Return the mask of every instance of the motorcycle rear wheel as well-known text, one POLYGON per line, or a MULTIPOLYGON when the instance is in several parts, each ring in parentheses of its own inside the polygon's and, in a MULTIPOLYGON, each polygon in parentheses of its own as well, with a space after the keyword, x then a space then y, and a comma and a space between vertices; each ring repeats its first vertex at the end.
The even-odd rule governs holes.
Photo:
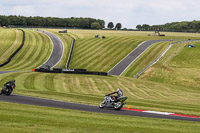
POLYGON ((8 89, 8 92, 7 90, 6 94, 8 97, 12 92, 13 90, 12 89, 8 89))

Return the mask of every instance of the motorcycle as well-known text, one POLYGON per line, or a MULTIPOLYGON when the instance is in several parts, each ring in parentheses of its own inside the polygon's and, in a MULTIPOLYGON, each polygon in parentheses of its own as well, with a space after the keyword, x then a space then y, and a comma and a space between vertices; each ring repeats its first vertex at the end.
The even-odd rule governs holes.
POLYGON ((124 96, 118 98, 113 101, 112 98, 114 96, 105 95, 104 97, 104 101, 100 103, 99 108, 102 109, 105 107, 110 107, 115 109, 113 110, 120 110, 123 106, 124 105, 125 105, 124 101, 128 98, 124 96))
POLYGON ((5 85, 3 86, 1 92, 1 94, 4 94, 8 96, 12 93, 16 86, 14 85, 16 84, 12 84, 7 86, 5 85))

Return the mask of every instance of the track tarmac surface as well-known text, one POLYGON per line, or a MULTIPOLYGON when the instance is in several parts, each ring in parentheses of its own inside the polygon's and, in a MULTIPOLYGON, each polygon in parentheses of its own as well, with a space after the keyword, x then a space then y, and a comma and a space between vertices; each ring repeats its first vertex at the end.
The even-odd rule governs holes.
POLYGON ((33 97, 27 96, 17 95, 11 94, 10 96, 0 95, 0 101, 7 102, 15 103, 32 105, 41 106, 52 107, 56 108, 69 109, 83 111, 101 113, 110 114, 123 115, 130 116, 149 117, 153 118, 170 119, 176 120, 193 121, 200 122, 200 118, 193 118, 177 116, 173 116, 158 114, 154 114, 145 112, 141 112, 125 110, 121 110, 117 111, 113 109, 109 108, 101 109, 100 110, 98 106, 94 106, 81 104, 66 102, 53 100, 40 98, 33 97))
POLYGON ((8 73, 13 72, 18 72, 16 71, 0 71, 0 74, 8 73))
POLYGON ((51 40, 53 44, 53 47, 52 52, 48 60, 41 66, 39 66, 45 68, 47 65, 51 67, 55 66, 60 60, 62 58, 63 52, 64 47, 62 42, 61 41, 56 35, 46 31, 40 31, 39 29, 40 32, 46 34, 51 40))
POLYGON ((146 41, 137 46, 133 51, 130 52, 132 53, 130 53, 116 65, 107 73, 110 75, 116 75, 118 76, 122 74, 126 69, 130 65, 143 53, 146 49, 155 43, 159 42, 168 41, 173 41, 171 40, 148 40, 150 41, 146 41))

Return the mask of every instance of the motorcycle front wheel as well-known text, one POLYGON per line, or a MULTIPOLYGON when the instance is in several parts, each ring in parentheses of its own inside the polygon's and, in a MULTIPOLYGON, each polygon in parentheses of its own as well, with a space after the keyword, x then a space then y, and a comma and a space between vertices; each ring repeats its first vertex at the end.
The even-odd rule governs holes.
POLYGON ((116 102, 118 103, 114 103, 114 108, 115 110, 119 110, 123 107, 123 103, 121 102, 116 102))
POLYGON ((102 109, 105 107, 105 103, 103 101, 101 104, 100 102, 99 108, 102 109))

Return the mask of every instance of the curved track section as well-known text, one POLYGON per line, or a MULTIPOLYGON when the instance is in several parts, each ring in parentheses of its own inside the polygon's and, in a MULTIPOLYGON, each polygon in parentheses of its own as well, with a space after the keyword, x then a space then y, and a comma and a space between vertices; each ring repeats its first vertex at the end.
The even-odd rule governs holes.
POLYGON ((33 105, 50 107, 66 109, 70 109, 75 110, 92 112, 101 113, 111 114, 122 115, 132 116, 147 117, 157 118, 168 119, 180 120, 191 121, 196 121, 200 122, 200 118, 192 118, 176 116, 165 115, 159 114, 155 114, 144 112, 131 111, 127 110, 122 110, 118 111, 111 109, 107 108, 103 109, 100 109, 96 106, 87 105, 81 104, 72 103, 59 101, 46 99, 33 97, 17 95, 12 95, 8 96, 0 95, 0 101, 16 103, 22 104, 26 104, 33 105))
POLYGON ((51 40, 53 44, 53 47, 52 52, 48 60, 42 65, 39 67, 45 68, 47 66, 53 67, 59 62, 62 57, 64 48, 64 46, 60 39, 55 35, 49 32, 45 31, 41 31, 39 30, 40 32, 46 34, 51 40))
POLYGON ((155 43, 159 42, 168 41, 173 41, 171 40, 148 40, 150 41, 146 41, 142 43, 137 47, 123 59, 108 72, 109 75, 116 75, 118 76, 122 74, 129 66, 130 65, 143 53, 146 49, 155 43))

